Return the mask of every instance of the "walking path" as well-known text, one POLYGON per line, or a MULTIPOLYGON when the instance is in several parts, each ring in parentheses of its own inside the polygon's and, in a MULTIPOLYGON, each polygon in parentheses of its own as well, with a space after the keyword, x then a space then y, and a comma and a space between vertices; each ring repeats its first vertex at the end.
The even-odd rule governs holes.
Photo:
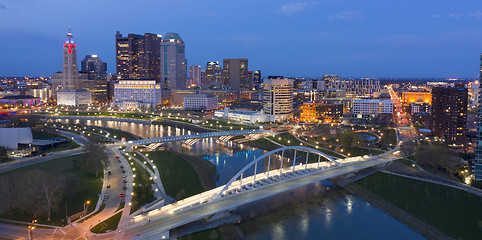
MULTIPOLYGON (((313 147, 316 148, 322 149, 328 151, 342 156, 347 158, 350 157, 346 155, 338 152, 332 151, 332 150, 317 146, 316 146, 301 139, 294 134, 290 132, 289 132, 294 138, 303 143, 313 147)), ((335 158, 339 159, 336 157, 335 157, 335 158)))

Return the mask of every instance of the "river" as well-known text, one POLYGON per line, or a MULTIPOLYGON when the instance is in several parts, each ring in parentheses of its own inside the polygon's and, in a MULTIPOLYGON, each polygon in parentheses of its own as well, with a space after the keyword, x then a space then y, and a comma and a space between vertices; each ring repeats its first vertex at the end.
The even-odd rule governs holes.
MULTIPOLYGON (((259 201, 251 206, 239 209, 239 213, 244 219, 239 225, 246 239, 275 239, 279 240, 304 239, 425 239, 421 235, 371 205, 362 199, 334 186, 330 181, 324 181, 294 191, 259 201), (272 202, 279 202, 281 198, 283 202, 276 205, 272 202)), ((179 143, 169 143, 167 147, 173 150, 200 156, 216 165, 218 177, 217 186, 225 184, 245 165, 264 153, 262 150, 230 143, 226 144, 220 144, 211 139, 204 139, 193 145, 189 152, 179 143)), ((145 138, 190 134, 188 130, 166 126, 109 121, 73 120, 56 120, 65 123, 83 124, 123 130, 145 138)))

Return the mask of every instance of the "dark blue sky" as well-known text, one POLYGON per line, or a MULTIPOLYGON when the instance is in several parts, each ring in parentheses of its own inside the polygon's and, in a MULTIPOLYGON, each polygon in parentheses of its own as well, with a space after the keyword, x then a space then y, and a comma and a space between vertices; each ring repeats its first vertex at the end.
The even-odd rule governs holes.
POLYGON ((37 0, 0 0, 0 76, 45 76, 62 69, 62 46, 69 24, 78 47, 78 63, 87 54, 96 54, 107 63, 109 72, 115 72, 115 53, 114 36, 116 29, 124 34, 149 32, 163 34, 173 31, 180 34, 186 44, 186 56, 189 64, 205 66, 207 61, 220 61, 224 58, 249 58, 250 70, 261 69, 264 75, 307 76, 320 76, 326 73, 337 73, 342 76, 365 77, 478 77, 479 55, 482 51, 482 0, 451 1, 447 0, 342 0, 332 1, 252 0, 235 1, 231 0, 85 0, 81 1, 37 0))

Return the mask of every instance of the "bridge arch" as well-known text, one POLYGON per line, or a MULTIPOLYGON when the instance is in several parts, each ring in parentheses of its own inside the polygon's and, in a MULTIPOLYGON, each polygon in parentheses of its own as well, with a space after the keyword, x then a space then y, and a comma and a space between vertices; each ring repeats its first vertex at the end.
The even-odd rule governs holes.
POLYGON ((301 146, 286 146, 268 152, 258 157, 249 163, 234 176, 232 178, 224 187, 220 192, 214 193, 211 197, 211 199, 215 199, 221 197, 239 177, 242 185, 243 173, 254 165, 255 166, 254 173, 254 181, 256 181, 256 176, 257 162, 261 161, 267 157, 269 157, 268 164, 267 175, 269 178, 271 155, 281 152, 281 157, 280 176, 283 169, 283 165, 284 151, 289 150, 295 150, 294 156, 293 167, 293 172, 296 164, 296 155, 297 151, 306 152, 307 154, 306 158, 306 162, 308 162, 309 154, 311 153, 319 156, 318 159, 318 167, 322 157, 327 160, 328 160, 336 166, 340 164, 330 156, 326 154, 315 149, 310 148, 301 146))

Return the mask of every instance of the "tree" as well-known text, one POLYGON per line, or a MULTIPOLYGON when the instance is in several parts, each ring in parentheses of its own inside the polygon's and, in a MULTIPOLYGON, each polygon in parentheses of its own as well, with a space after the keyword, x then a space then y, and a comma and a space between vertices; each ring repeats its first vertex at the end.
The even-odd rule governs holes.
POLYGON ((20 174, 13 173, 13 174, 0 175, 0 197, 1 205, 6 206, 8 209, 8 214, 11 215, 13 214, 13 209, 14 209, 19 206, 18 205, 19 185, 20 174))
POLYGON ((32 170, 22 174, 20 180, 21 178, 20 184, 21 188, 19 194, 19 204, 22 210, 32 213, 32 218, 37 218, 40 212, 39 211, 40 207, 39 182, 43 174, 43 172, 39 170, 32 170))
POLYGON ((84 145, 84 150, 87 154, 86 165, 85 165, 87 170, 94 173, 95 173, 97 177, 99 172, 102 168, 102 163, 106 161, 107 157, 107 155, 105 151, 105 147, 97 143, 94 138, 90 138, 88 142, 84 145))
POLYGON ((403 156, 408 158, 415 154, 417 150, 417 144, 412 141, 405 141, 407 142, 403 142, 403 143, 400 147, 401 152, 403 155, 403 156))
POLYGON ((8 154, 8 149, 2 146, 0 146, 0 163, 8 162, 9 161, 8 154))
POLYGON ((345 131, 337 137, 340 139, 340 144, 347 146, 351 146, 356 145, 362 142, 363 140, 359 135, 350 130, 345 130, 345 131))
POLYGON ((75 174, 71 173, 66 177, 65 182, 65 187, 64 187, 66 194, 67 192, 67 197, 70 203, 74 200, 76 189, 80 186, 80 182, 79 177, 75 174))
POLYGON ((47 221, 51 221, 51 214, 52 210, 56 210, 60 202, 62 193, 62 183, 58 177, 45 173, 43 173, 42 179, 39 179, 39 190, 41 198, 41 202, 43 203, 44 209, 47 213, 47 221))

